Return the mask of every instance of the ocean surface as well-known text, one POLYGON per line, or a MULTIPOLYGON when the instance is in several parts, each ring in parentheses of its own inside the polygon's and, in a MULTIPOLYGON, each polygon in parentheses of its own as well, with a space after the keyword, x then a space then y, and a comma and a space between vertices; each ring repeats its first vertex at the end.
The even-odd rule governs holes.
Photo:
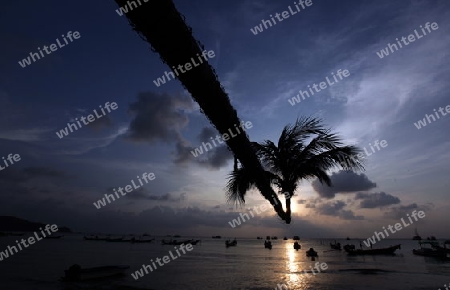
MULTIPOLYGON (((300 239, 302 249, 298 251, 293 250, 293 241, 274 240, 272 250, 264 249, 263 240, 251 239, 238 239, 237 247, 225 248, 225 239, 199 238, 203 242, 195 246, 193 250, 136 280, 130 275, 144 264, 150 264, 150 260, 167 255, 171 249, 174 254, 174 246, 162 246, 158 237, 156 243, 142 244, 115 243, 95 241, 84 241, 81 235, 65 235, 61 240, 42 240, 5 259, 0 262, 0 290, 120 289, 124 290, 143 289, 168 290, 179 289, 204 289, 227 290, 250 289, 254 290, 273 289, 282 284, 293 290, 325 290, 356 289, 373 290, 408 289, 412 290, 427 289, 445 289, 444 284, 450 284, 450 262, 412 255, 412 249, 418 247, 417 241, 408 240, 384 240, 376 244, 374 248, 398 244, 403 246, 394 256, 349 256, 343 251, 330 251, 329 240, 300 239), (66 269, 76 263, 83 267, 92 267, 108 265, 129 265, 130 267, 125 276, 101 281, 85 283, 71 283, 58 281, 66 269), (327 264, 328 269, 313 276, 310 268, 317 262, 327 264), (312 262, 304 253, 312 246, 319 254, 319 258, 312 262)), ((4 251, 8 245, 16 245, 15 240, 19 238, 26 238, 32 234, 27 232, 23 237, 0 237, 0 251, 4 251)), ((341 244, 354 243, 359 249, 359 240, 346 241, 337 239, 341 244)))

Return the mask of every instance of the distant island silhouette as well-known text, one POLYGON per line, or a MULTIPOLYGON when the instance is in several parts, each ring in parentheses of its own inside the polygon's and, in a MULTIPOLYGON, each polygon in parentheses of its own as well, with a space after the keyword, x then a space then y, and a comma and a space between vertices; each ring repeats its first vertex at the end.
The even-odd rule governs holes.
MULTIPOLYGON (((37 222, 33 222, 23 219, 11 216, 0 216, 0 231, 5 232, 15 231, 26 232, 39 231, 40 226, 42 229, 47 224, 37 222)), ((71 233, 72 231, 70 228, 66 227, 57 227, 59 228, 58 232, 60 232, 71 233)))

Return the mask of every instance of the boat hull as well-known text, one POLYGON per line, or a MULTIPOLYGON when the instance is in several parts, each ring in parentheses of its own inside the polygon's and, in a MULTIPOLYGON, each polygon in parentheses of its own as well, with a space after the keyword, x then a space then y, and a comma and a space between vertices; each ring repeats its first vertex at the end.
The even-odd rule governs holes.
POLYGON ((225 244, 228 249, 228 247, 237 246, 237 241, 233 241, 229 242, 231 241, 226 241, 225 244))
POLYGON ((401 245, 399 244, 391 247, 378 249, 369 249, 365 250, 359 249, 355 249, 349 250, 351 249, 346 249, 347 253, 350 255, 392 255, 394 254, 396 250, 401 248, 401 245))
POLYGON ((416 255, 430 257, 440 257, 444 258, 446 257, 446 253, 442 251, 435 250, 421 249, 413 249, 412 252, 416 255))
POLYGON ((318 257, 318 254, 316 253, 306 253, 306 256, 309 257, 318 257))
POLYGON ((334 244, 330 243, 330 245, 331 249, 336 250, 341 250, 342 249, 340 244, 334 244))

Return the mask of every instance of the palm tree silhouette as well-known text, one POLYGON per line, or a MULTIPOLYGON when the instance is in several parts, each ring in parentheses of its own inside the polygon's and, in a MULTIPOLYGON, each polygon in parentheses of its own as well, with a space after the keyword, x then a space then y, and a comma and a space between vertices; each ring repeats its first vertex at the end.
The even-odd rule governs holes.
MULTIPOLYGON (((171 0, 158 0, 148 2, 126 13, 129 23, 142 39, 150 44, 153 51, 159 53, 162 61, 171 67, 175 67, 191 62, 191 58, 201 55, 204 46, 193 37, 191 28, 186 25, 184 18, 178 11, 171 0)), ((240 123, 237 113, 233 107, 213 68, 206 61, 185 73, 180 74, 178 78, 200 107, 202 112, 221 134, 227 133, 229 129, 240 123)), ((229 148, 243 166, 261 193, 272 205, 278 216, 288 224, 291 222, 291 215, 285 212, 257 156, 247 135, 241 134, 226 141, 229 148)), ((119 7, 127 5, 127 0, 115 0, 119 7)))
MULTIPOLYGON (((331 181, 326 171, 331 169, 356 170, 363 170, 364 166, 361 159, 357 155, 362 151, 354 146, 344 146, 340 138, 322 125, 322 121, 317 118, 305 117, 296 120, 295 124, 285 126, 279 138, 277 145, 269 140, 259 143, 253 142, 252 144, 266 170, 264 175, 271 180, 271 184, 278 188, 278 194, 285 194, 286 206, 286 213, 291 216, 291 199, 301 180, 317 178, 320 182, 331 186, 331 181)), ((228 201, 238 204, 244 203, 246 192, 255 187, 256 182, 246 167, 239 167, 235 165, 234 169, 230 174, 226 189, 228 201)))

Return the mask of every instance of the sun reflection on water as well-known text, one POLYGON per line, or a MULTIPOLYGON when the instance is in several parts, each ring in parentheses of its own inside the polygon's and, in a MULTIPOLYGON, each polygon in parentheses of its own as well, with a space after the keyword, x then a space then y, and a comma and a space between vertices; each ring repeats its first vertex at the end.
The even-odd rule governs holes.
MULTIPOLYGON (((295 289, 290 285, 294 285, 296 286, 300 285, 305 284, 304 276, 299 272, 302 270, 299 266, 301 252, 297 251, 293 248, 293 244, 289 242, 287 242, 286 244, 285 242, 286 255, 287 259, 286 260, 286 270, 287 274, 286 280, 289 286, 289 289, 295 289)), ((299 288, 294 288, 297 289, 299 288)))

